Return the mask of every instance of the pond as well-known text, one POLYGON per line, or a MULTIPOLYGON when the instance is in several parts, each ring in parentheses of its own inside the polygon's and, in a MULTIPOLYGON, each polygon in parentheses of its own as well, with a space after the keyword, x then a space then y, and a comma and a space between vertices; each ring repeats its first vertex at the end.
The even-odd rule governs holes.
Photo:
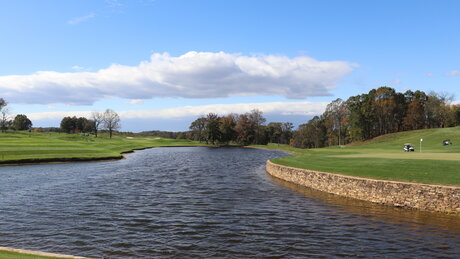
POLYGON ((390 207, 363 202, 302 188, 270 177, 265 172, 265 160, 287 155, 283 152, 238 148, 177 147, 149 149, 126 155, 126 159, 116 161, 0 167, 0 245, 84 256, 112 258, 189 258, 230 257, 234 258, 267 257, 281 258, 302 257, 333 257, 338 256, 361 257, 455 257, 460 255, 460 217, 456 216, 390 207))

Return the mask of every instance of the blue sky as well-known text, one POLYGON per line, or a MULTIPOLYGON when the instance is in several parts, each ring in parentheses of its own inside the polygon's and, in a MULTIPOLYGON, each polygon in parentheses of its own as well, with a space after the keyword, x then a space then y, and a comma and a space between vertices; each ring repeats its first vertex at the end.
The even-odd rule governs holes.
POLYGON ((313 115, 321 113, 327 103, 336 98, 346 98, 383 85, 391 86, 400 91, 419 89, 425 91, 450 92, 459 100, 460 66, 459 1, 258 1, 150 0, 26 1, 0 1, 0 96, 7 100, 12 113, 26 113, 36 126, 57 126, 64 115, 86 115, 89 111, 111 108, 119 112, 122 117, 122 129, 131 131, 154 130, 185 130, 195 117, 208 111, 224 114, 230 111, 241 113, 256 108, 261 109, 269 120, 305 122, 313 115))

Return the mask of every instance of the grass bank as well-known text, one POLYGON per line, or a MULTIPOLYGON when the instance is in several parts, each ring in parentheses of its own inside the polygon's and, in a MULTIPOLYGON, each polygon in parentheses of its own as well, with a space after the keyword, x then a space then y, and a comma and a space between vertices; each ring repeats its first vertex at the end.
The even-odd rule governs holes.
POLYGON ((29 132, 10 132, 6 133, 0 133, 0 164, 32 163, 51 162, 85 161, 92 160, 118 159, 122 157, 122 153, 129 152, 134 150, 155 147, 194 146, 204 145, 197 142, 186 140, 178 140, 153 137, 129 137, 117 135, 110 139, 106 134, 100 134, 97 139, 93 136, 85 136, 77 134, 29 132))
POLYGON ((41 256, 29 254, 20 253, 4 251, 0 251, 0 259, 55 259, 60 257, 53 257, 41 256))
POLYGON ((67 259, 72 258, 76 259, 81 258, 85 258, 83 257, 78 257, 66 255, 62 255, 50 253, 26 250, 8 248, 4 247, 0 247, 0 259, 62 259, 66 258, 67 259))
POLYGON ((348 145, 342 148, 334 147, 315 149, 298 149, 283 145, 270 144, 266 146, 253 146, 286 151, 295 155, 271 160, 275 163, 294 167, 368 178, 447 185, 460 185, 460 127, 450 128, 422 130, 404 132, 382 136, 369 141, 348 145), (411 143, 416 147, 416 152, 403 152, 404 143, 411 143), (444 147, 441 142, 447 138, 454 144, 444 147), (420 139, 423 139, 422 146, 422 152, 420 152, 420 139))

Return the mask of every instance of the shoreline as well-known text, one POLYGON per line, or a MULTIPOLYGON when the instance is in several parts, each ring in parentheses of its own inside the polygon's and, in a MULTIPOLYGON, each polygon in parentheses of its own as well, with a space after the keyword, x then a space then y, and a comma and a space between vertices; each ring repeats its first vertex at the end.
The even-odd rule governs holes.
MULTIPOLYGON (((390 201, 377 197, 375 192, 369 192, 364 195, 351 195, 346 192, 328 189, 329 188, 320 188, 313 186, 318 183, 311 182, 305 185, 305 179, 301 180, 297 179, 293 180, 289 176, 273 173, 273 167, 294 170, 305 174, 312 173, 324 174, 336 178, 340 178, 339 182, 345 179, 353 179, 357 181, 364 181, 383 184, 383 186, 388 185, 399 185, 410 186, 414 185, 421 186, 430 186, 433 188, 448 188, 455 189, 454 198, 460 200, 460 186, 452 185, 432 184, 378 179, 350 176, 338 173, 320 172, 312 170, 286 166, 280 165, 267 160, 266 163, 266 169, 267 173, 277 178, 306 187, 329 193, 336 194, 341 196, 399 207, 408 207, 431 211, 435 211, 460 214, 460 201, 456 202, 456 208, 450 205, 446 208, 436 209, 435 206, 428 206, 428 208, 418 205, 413 205, 406 201, 401 202, 401 199, 411 199, 407 197, 402 197, 398 192, 387 194, 395 200, 399 200, 395 202, 390 201)), ((195 146, 156 146, 136 148, 121 152, 119 156, 99 157, 83 157, 36 159, 13 160, 0 162, 0 167, 7 166, 38 165, 43 164, 57 164, 83 162, 95 162, 112 161, 125 159, 124 154, 134 153, 135 151, 163 147, 204 147, 199 145, 195 146)), ((294 155, 299 153, 289 150, 285 150, 267 147, 253 146, 242 146, 242 148, 251 148, 255 149, 279 151, 294 155)), ((376 193, 380 194, 386 189, 380 185, 380 190, 376 193)), ((356 188, 356 183, 347 187, 351 189, 356 188)), ((441 202, 438 197, 431 198, 437 202, 441 202)), ((402 187, 403 190, 408 187, 402 187)), ((343 188, 335 186, 339 189, 343 188)))
POLYGON ((267 147, 251 146, 243 146, 243 148, 260 149, 265 150, 278 151, 285 152, 292 155, 297 155, 299 154, 294 151, 287 150, 283 150, 274 148, 267 147))
POLYGON ((45 252, 32 250, 23 249, 19 249, 7 247, 0 247, 0 251, 9 252, 26 255, 39 256, 47 257, 62 258, 81 259, 91 259, 87 257, 76 256, 63 254, 45 252))
POLYGON ((41 158, 33 159, 26 159, 14 160, 0 161, 0 167, 13 166, 39 165, 44 164, 64 164, 68 163, 91 162, 115 161, 125 159, 124 154, 134 153, 135 151, 155 148, 184 147, 202 147, 200 146, 154 146, 150 147, 135 148, 127 151, 121 152, 119 156, 95 157, 80 157, 58 158, 51 158, 39 159, 41 158))
POLYGON ((460 215, 460 186, 439 185, 374 179, 343 175, 334 173, 322 172, 280 165, 267 160, 266 165, 266 172, 270 175, 285 181, 290 182, 305 187, 341 196, 370 202, 398 207, 403 207, 450 214, 460 215))

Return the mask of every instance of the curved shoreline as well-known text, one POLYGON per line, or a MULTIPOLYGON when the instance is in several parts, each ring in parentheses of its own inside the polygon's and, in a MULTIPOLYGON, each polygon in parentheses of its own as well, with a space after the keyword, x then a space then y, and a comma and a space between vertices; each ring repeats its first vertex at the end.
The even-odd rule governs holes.
MULTIPOLYGON (((129 150, 121 152, 118 156, 94 157, 72 157, 64 158, 34 158, 14 160, 0 161, 0 167, 5 166, 17 166, 27 165, 50 164, 61 164, 65 163, 88 162, 92 162, 111 161, 125 159, 124 154, 128 154, 140 150, 163 147, 196 147, 194 146, 154 146, 148 147, 136 148, 129 150)), ((200 146, 195 146, 198 147, 200 146)))
MULTIPOLYGON (((417 183, 383 180, 379 180, 368 178, 364 178, 291 167, 274 164, 269 159, 266 163, 266 171, 271 175, 277 178, 303 186, 330 193, 346 197, 383 204, 401 207, 406 207, 432 211, 460 214, 460 187, 444 185, 436 185, 417 183)), ((11 160, 7 161, 0 161, 0 166, 12 166, 63 163, 87 162, 110 161, 124 159, 123 154, 132 153, 137 150, 142 150, 159 147, 196 147, 194 146, 154 146, 137 148, 121 152, 119 156, 97 157, 82 157, 34 159, 11 160)), ((251 148, 273 150, 275 149, 267 148, 245 146, 244 148, 251 148)), ((296 154, 290 150, 275 150, 292 154, 296 154)))
POLYGON ((77 256, 62 254, 53 253, 37 251, 31 250, 19 249, 7 247, 0 247, 0 251, 10 252, 15 253, 27 255, 31 255, 48 257, 63 258, 82 259, 90 259, 86 257, 77 256))
POLYGON ((277 178, 303 186, 341 196, 387 205, 448 213, 456 214, 460 214, 460 187, 452 186, 438 185, 382 180, 349 176, 337 174, 297 168, 275 164, 268 160, 266 163, 266 172, 277 178))

